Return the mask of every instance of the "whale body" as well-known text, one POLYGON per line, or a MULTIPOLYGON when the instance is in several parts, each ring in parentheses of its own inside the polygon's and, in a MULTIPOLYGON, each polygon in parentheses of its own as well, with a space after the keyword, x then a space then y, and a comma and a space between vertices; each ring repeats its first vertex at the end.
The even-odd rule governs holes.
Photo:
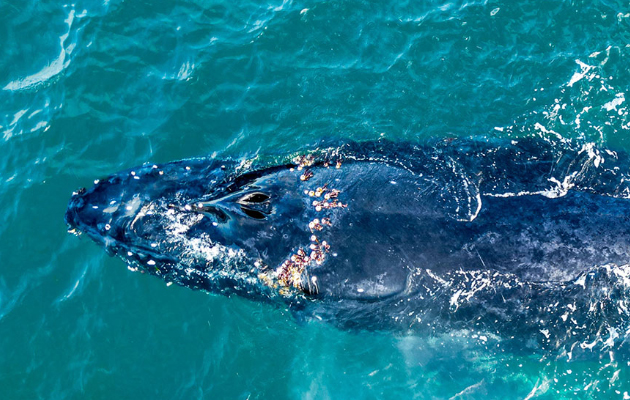
POLYGON ((128 263, 129 268, 159 276, 168 282, 213 293, 233 294, 288 306, 299 315, 321 318, 344 328, 440 332, 456 329, 486 331, 500 336, 526 338, 522 343, 538 348, 574 348, 576 343, 608 343, 623 340, 630 319, 626 303, 630 297, 630 198, 628 161, 625 154, 597 148, 593 145, 552 144, 538 139, 521 139, 512 141, 455 139, 416 144, 381 141, 333 146, 269 161, 256 160, 240 161, 205 158, 136 167, 96 181, 92 188, 73 193, 64 219, 73 232, 83 233, 128 263))

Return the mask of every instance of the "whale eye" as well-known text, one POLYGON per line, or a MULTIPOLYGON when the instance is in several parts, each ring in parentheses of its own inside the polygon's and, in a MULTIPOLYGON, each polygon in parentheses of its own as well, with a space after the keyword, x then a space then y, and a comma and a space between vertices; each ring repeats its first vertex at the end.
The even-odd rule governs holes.
POLYGON ((260 220, 264 220, 267 216, 261 212, 245 207, 241 207, 242 212, 248 216, 254 219, 260 220))
POLYGON ((253 192, 255 193, 250 193, 244 196, 240 199, 239 198, 238 203, 243 204, 255 204, 262 203, 268 200, 271 197, 261 192, 253 192))

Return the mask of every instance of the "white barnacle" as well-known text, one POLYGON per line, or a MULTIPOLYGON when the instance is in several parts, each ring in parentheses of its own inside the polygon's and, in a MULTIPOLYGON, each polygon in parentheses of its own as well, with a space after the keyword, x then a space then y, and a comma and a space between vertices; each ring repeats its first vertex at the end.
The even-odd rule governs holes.
POLYGON ((190 170, 191 169, 190 166, 186 166, 185 168, 186 170, 190 170))
POLYGON ((97 178, 95 181, 94 179, 94 183, 95 185, 99 183, 100 182, 97 178))
POLYGON ((148 263, 146 264, 151 265, 156 265, 156 262, 154 260, 150 260, 146 262, 148 263))

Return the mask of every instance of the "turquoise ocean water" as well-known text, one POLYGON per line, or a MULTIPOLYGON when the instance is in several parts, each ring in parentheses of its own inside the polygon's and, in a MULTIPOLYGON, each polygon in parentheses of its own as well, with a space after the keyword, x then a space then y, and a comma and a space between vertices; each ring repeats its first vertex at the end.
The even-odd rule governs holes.
POLYGON ((319 321, 296 322, 289 311, 237 298, 224 298, 164 284, 160 279, 130 272, 120 260, 109 257, 91 241, 68 235, 62 218, 71 192, 103 176, 138 164, 209 155, 243 158, 261 154, 282 154, 304 149, 323 139, 387 139, 414 142, 437 137, 502 137, 535 136, 562 138, 630 151, 630 121, 627 98, 630 85, 630 6, 627 1, 378 1, 350 0, 330 1, 78 0, 70 1, 2 0, 0 10, 0 399, 349 399, 570 399, 630 399, 630 359, 612 348, 583 360, 569 360, 567 356, 504 352, 496 342, 467 331, 431 338, 382 332, 344 332, 319 321))

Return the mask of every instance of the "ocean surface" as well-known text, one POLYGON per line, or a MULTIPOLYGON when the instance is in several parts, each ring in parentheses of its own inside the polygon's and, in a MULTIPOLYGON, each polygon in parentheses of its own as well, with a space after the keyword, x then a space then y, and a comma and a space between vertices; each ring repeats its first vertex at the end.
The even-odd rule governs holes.
POLYGON ((389 140, 417 142, 431 138, 472 137, 543 137, 630 152, 630 121, 627 98, 630 85, 630 4, 622 0, 422 1, 226 1, 76 0, 67 3, 47 0, 2 0, 0 10, 0 399, 532 399, 630 399, 630 357, 615 344, 628 339, 628 332, 601 332, 602 348, 588 358, 572 359, 565 353, 508 352, 478 332, 456 332, 441 337, 382 332, 346 332, 319 321, 297 321, 288 310, 235 297, 229 298, 197 292, 129 271, 121 260, 112 258, 90 240, 67 234, 63 217, 71 192, 101 177, 136 165, 203 156, 245 159, 260 154, 286 154, 307 149, 323 140, 389 140))

